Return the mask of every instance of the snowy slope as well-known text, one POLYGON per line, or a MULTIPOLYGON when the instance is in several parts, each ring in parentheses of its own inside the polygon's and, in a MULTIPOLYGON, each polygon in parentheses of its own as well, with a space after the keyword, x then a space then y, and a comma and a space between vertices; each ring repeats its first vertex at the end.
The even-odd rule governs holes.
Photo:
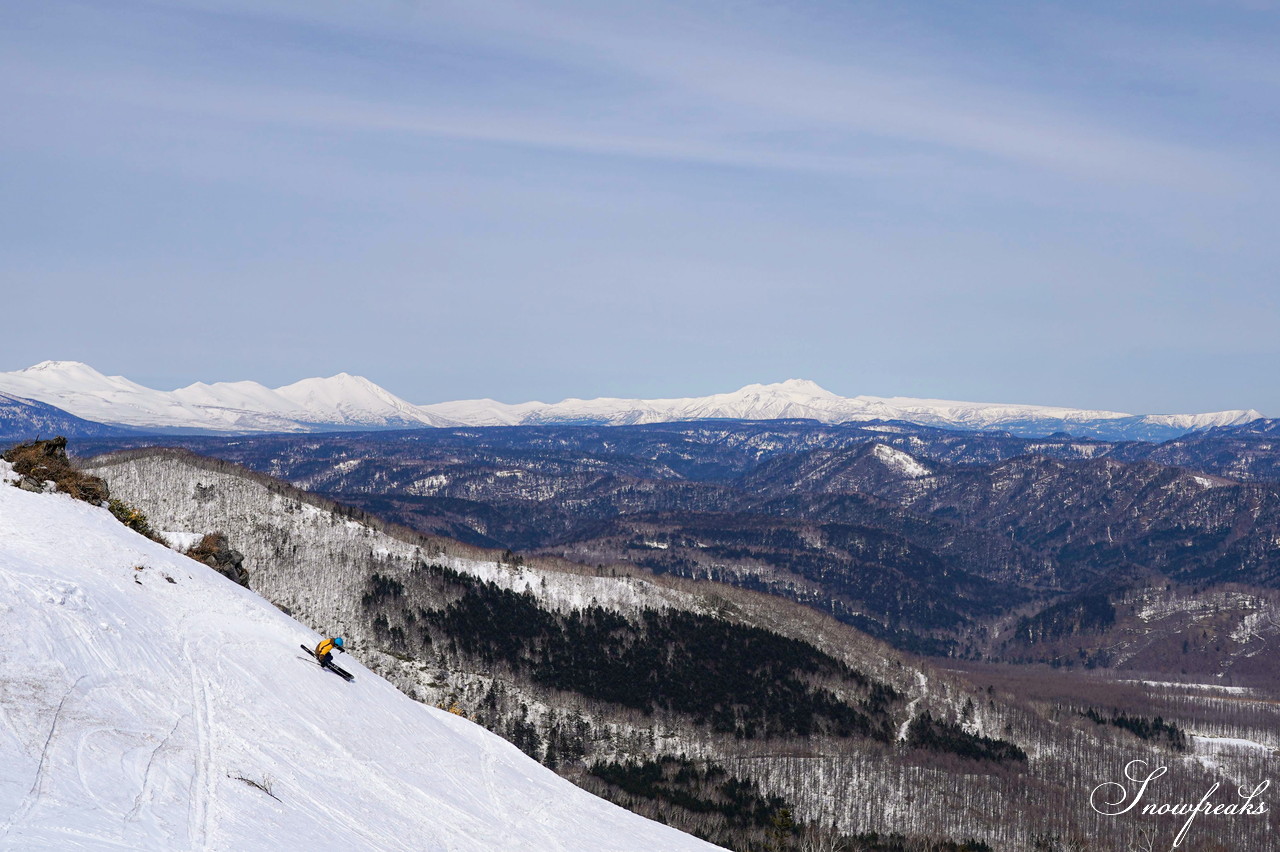
POLYGON ((285 399, 274 390, 252 381, 208 383, 198 382, 170 393, 172 397, 214 418, 237 422, 251 412, 269 413, 283 422, 296 421, 306 416, 307 412, 302 408, 285 399))
POLYGON ((452 401, 420 406, 420 410, 432 415, 445 418, 454 422, 468 426, 509 426, 522 424, 535 413, 550 407, 547 403, 537 401, 515 404, 509 404, 486 398, 485 399, 452 401))
POLYGON ((0 611, 7 639, 0 660, 0 849, 420 850, 694 850, 714 847, 592 797, 524 756, 519 750, 464 719, 417 704, 346 656, 342 661, 358 678, 349 685, 305 659, 297 645, 319 638, 258 597, 200 565, 126 530, 105 511, 57 494, 34 494, 0 485, 0 611))

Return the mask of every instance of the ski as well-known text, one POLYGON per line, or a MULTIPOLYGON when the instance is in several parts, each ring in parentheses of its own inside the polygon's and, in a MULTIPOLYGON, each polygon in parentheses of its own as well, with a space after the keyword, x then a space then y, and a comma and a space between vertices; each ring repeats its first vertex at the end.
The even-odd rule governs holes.
MULTIPOLYGON (((349 682, 353 682, 355 678, 353 675, 335 664, 331 662, 327 664, 320 663, 321 667, 333 672, 349 682)), ((314 659, 318 660, 313 649, 309 648, 304 644, 299 646, 310 655, 314 659)))
POLYGON ((335 664, 331 663, 322 667, 329 670, 343 678, 348 682, 353 682, 355 676, 335 664))

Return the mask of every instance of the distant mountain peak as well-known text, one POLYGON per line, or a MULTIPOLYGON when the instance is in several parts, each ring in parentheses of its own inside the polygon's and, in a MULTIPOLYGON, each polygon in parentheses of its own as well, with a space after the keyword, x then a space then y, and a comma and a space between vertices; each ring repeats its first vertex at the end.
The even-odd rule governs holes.
POLYGON ((789 390, 800 391, 817 395, 826 395, 835 396, 833 394, 822 387, 812 380, 796 378, 792 378, 776 384, 777 387, 789 390))
POLYGON ((794 378, 780 382, 765 384, 748 384, 735 393, 740 394, 765 392, 770 393, 778 393, 790 396, 819 397, 836 399, 841 398, 811 380, 794 378))
POLYGON ((72 360, 46 360, 19 371, 18 374, 79 374, 77 375, 106 379, 105 375, 86 363, 72 360))

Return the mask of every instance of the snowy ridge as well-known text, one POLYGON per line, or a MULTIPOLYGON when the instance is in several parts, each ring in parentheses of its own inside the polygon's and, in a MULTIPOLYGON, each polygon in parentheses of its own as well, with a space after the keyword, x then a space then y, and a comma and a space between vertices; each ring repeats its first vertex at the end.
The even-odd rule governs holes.
POLYGON ((772 384, 752 384, 732 392, 692 398, 650 399, 602 398, 508 404, 485 398, 414 406, 365 378, 342 373, 328 378, 312 378, 274 389, 249 381, 192 385, 169 392, 153 390, 119 376, 108 377, 80 362, 48 361, 23 370, 0 374, 0 391, 53 405, 79 417, 99 422, 155 429, 193 429, 216 432, 303 432, 330 429, 573 424, 620 425, 717 419, 810 419, 825 423, 895 420, 933 427, 972 430, 1002 429, 1025 435, 1042 435, 1061 430, 1100 437, 1163 439, 1210 427, 1239 425, 1262 418, 1254 409, 1196 414, 1135 415, 1119 412, 1058 407, 873 396, 841 397, 808 380, 794 379, 772 384))
POLYGON ((319 638, 265 601, 201 565, 123 528, 107 511, 57 494, 35 494, 0 485, 0 609, 8 635, 0 673, 0 847, 17 849, 454 850, 690 850, 714 847, 595 798, 527 758, 518 749, 462 718, 415 703, 349 657, 342 663, 357 676, 351 685, 317 668, 297 647, 319 638))

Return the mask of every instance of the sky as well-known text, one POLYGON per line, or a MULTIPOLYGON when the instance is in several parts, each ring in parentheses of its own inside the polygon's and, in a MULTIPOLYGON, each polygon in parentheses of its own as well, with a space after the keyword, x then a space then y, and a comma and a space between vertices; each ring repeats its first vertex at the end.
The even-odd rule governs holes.
POLYGON ((154 0, 0 3, 0 280, 4 293, 0 372, 48 360, 78 360, 166 391, 189 383, 252 379, 272 386, 343 371, 366 376, 409 401, 695 396, 796 377, 841 393, 1051 404, 1145 413, 1253 408, 1280 417, 1280 133, 1280 4, 1273 2, 916 2, 464 0, 154 0))

